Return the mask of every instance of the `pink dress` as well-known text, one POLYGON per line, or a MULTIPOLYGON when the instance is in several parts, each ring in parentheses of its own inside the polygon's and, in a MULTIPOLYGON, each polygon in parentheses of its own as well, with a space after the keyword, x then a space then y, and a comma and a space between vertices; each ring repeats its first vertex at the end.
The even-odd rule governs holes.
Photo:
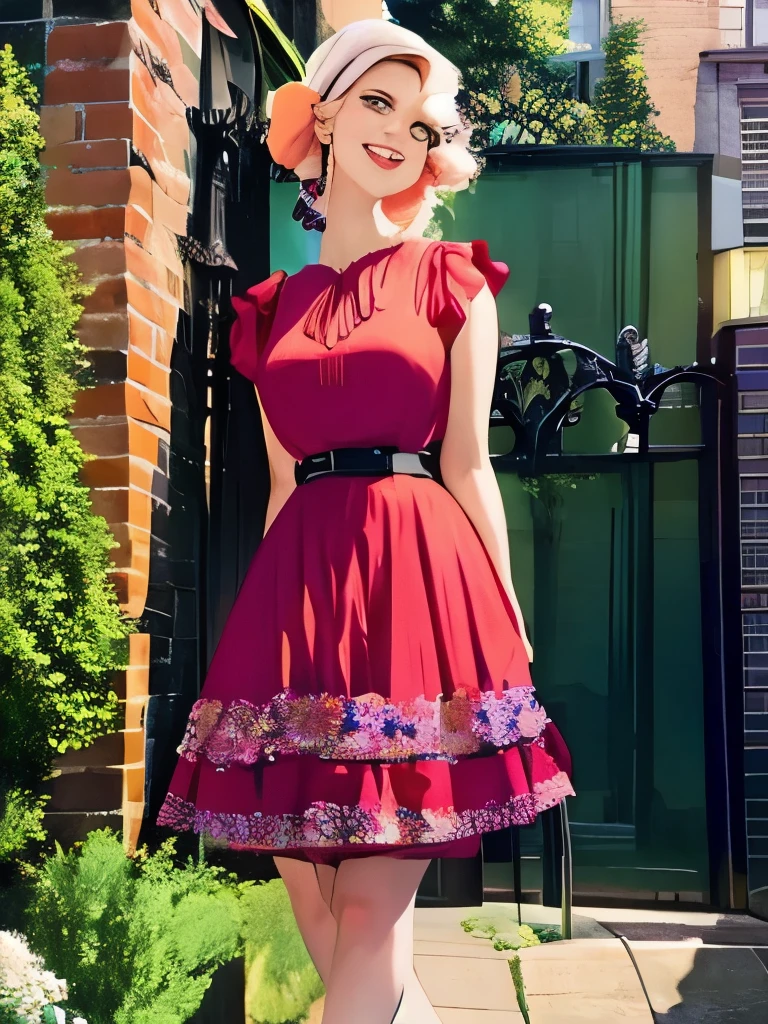
MULTIPOLYGON (((231 612, 199 698, 191 709, 178 762, 157 824, 211 834, 228 846, 331 863, 350 856, 385 853, 405 857, 472 856, 482 833, 528 822, 572 793, 568 753, 536 698, 512 606, 474 526, 449 491, 432 479, 399 474, 385 477, 325 476, 295 487, 259 545, 231 612)), ((313 263, 290 277, 280 270, 234 301, 238 317, 231 334, 232 363, 256 385, 267 417, 279 441, 296 460, 332 448, 392 445, 411 453, 444 436, 449 408, 451 346, 465 320, 463 309, 487 281, 495 295, 509 276, 505 265, 491 262, 485 242, 453 243, 414 239, 366 255, 341 272, 313 263)))

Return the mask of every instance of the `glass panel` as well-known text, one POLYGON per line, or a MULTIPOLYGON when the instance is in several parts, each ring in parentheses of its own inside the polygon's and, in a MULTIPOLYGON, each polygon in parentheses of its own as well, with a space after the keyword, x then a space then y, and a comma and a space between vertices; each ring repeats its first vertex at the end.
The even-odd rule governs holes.
MULTIPOLYGON (((625 421, 617 417, 616 412, 617 403, 610 393, 603 389, 593 389, 582 394, 575 400, 569 413, 569 423, 562 430, 562 449, 565 454, 618 454, 632 447, 628 427, 625 421)), ((635 451, 638 446, 635 440, 635 451)))
POLYGON ((651 177, 648 304, 647 336, 649 340, 651 360, 666 367, 690 365, 696 358, 697 319, 698 315, 697 252, 698 217, 697 208, 697 168, 684 166, 655 166, 650 169, 651 177))
POLYGON ((681 446, 701 444, 702 438, 698 388, 693 382, 681 382, 665 388, 658 400, 659 404, 658 410, 651 418, 649 428, 649 444, 657 446, 681 446))
MULTIPOLYGON (((566 738, 574 758, 576 797, 569 802, 574 848, 574 889, 578 895, 628 895, 652 899, 657 892, 677 892, 695 900, 709 896, 704 773, 698 518, 698 471, 694 461, 669 464, 624 466, 612 473, 548 476, 537 481, 539 498, 526 493, 526 483, 509 473, 499 476, 509 528, 515 586, 532 633, 535 655, 532 671, 542 701, 566 738)), ((540 867, 540 833, 523 830, 523 888, 536 888, 540 867)), ((511 864, 488 865, 487 884, 497 888, 511 888, 511 864)))
POLYGON ((529 333, 528 315, 537 303, 548 302, 553 308, 552 328, 557 334, 584 345, 615 361, 616 339, 621 328, 633 323, 649 339, 651 361, 670 367, 695 361, 698 294, 696 275, 697 232, 696 167, 630 166, 512 168, 502 173, 486 173, 479 178, 474 193, 458 192, 454 206, 455 219, 444 213, 437 218, 444 237, 451 240, 486 239, 493 257, 510 265, 511 279, 497 299, 501 329, 511 335, 529 333), (644 208, 644 181, 650 182, 648 208, 644 208), (647 307, 648 323, 642 323, 642 310, 647 307))

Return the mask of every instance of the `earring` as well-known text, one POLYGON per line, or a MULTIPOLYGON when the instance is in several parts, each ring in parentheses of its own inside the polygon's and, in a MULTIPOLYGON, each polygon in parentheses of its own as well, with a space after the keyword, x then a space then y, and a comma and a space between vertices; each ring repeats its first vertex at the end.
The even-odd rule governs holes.
POLYGON ((302 181, 298 199, 292 214, 294 220, 302 223, 302 227, 308 231, 315 230, 323 232, 326 226, 325 216, 312 208, 319 195, 322 195, 325 189, 325 183, 323 178, 309 179, 302 181), (322 182, 322 190, 319 189, 322 182))

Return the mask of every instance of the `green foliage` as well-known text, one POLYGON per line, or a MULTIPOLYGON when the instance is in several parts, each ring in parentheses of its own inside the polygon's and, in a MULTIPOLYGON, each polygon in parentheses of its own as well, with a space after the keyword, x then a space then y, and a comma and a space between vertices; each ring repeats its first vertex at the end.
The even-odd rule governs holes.
POLYGON ((0 863, 5 863, 15 860, 31 840, 43 841, 47 836, 42 826, 45 804, 51 799, 48 795, 36 796, 32 791, 9 785, 0 779, 0 863))
POLYGON ((606 55, 606 78, 611 81, 592 105, 573 99, 574 70, 572 64, 549 59, 572 49, 568 40, 572 0, 453 0, 445 3, 434 0, 401 0, 396 6, 396 16, 403 25, 419 33, 461 69, 464 83, 462 102, 468 120, 476 127, 472 143, 478 149, 497 144, 621 145, 651 150, 674 148, 674 144, 655 129, 650 122, 657 112, 643 98, 645 75, 639 46, 640 20, 613 25, 603 44, 606 55))
POLYGON ((309 957, 297 927, 286 889, 281 880, 274 880, 247 891, 241 900, 245 919, 246 965, 248 973, 248 1012, 251 1019, 259 1024, 283 1024, 305 1020, 309 1008, 323 993, 322 983, 309 957))
POLYGON ((494 949, 499 951, 525 948, 547 942, 560 940, 562 936, 559 928, 535 924, 531 925, 516 922, 503 915, 492 917, 470 917, 461 922, 462 929, 474 937, 491 939, 494 949))
POLYGON ((653 126, 652 121, 659 113, 653 106, 646 84, 647 80, 640 48, 640 38, 644 25, 642 19, 629 19, 612 25, 603 45, 606 56, 605 76, 596 83, 594 109, 607 142, 613 145, 655 151, 675 152, 675 144, 670 138, 663 135, 653 126))
POLYGON ((220 868, 188 858, 183 868, 174 865, 175 836, 170 838, 152 855, 143 846, 132 859, 126 856, 119 838, 109 829, 92 831, 84 842, 66 854, 57 843, 55 854, 33 869, 34 895, 27 912, 26 933, 34 950, 42 955, 48 967, 68 982, 70 1004, 92 1024, 182 1024, 197 1011, 216 967, 243 953, 243 898, 253 886, 220 868))
POLYGON ((84 294, 69 248, 53 240, 45 222, 44 181, 38 158, 43 145, 35 105, 38 95, 8 46, 0 52, 0 699, 3 709, 3 731, 0 740, 0 775, 29 786, 47 776, 53 753, 82 747, 120 724, 117 695, 109 689, 109 674, 125 662, 125 640, 130 629, 122 619, 108 575, 113 540, 104 519, 92 515, 88 491, 78 478, 86 459, 66 421, 87 364, 74 330, 82 309, 77 300, 84 294))
POLYGON ((508 961, 510 971, 515 989, 517 1002, 525 1024, 530 1024, 529 1009, 527 1003, 523 978, 521 961, 519 956, 515 956, 508 961))

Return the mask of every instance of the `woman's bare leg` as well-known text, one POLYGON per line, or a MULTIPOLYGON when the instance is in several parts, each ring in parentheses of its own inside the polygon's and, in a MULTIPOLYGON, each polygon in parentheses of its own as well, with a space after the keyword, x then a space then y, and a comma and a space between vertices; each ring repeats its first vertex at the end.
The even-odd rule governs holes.
MULTIPOLYGON (((328 986, 333 950, 336 942, 337 926, 330 909, 337 869, 324 865, 312 865, 295 859, 275 857, 275 862, 285 883, 301 935, 324 985, 328 986)), ((395 944, 405 978, 405 995, 393 1024, 440 1024, 440 1020, 419 981, 413 966, 413 943, 415 894, 407 910, 397 922, 395 944)))
POLYGON ((412 931, 408 940, 404 934, 409 921, 412 928, 412 910, 416 891, 429 863, 425 860, 401 860, 384 856, 374 856, 343 861, 334 880, 331 910, 337 924, 337 937, 326 994, 323 1024, 392 1024, 412 972, 412 931))
POLYGON ((322 894, 320 886, 320 872, 334 872, 332 868, 318 867, 318 875, 313 864, 288 857, 274 857, 275 864, 285 884, 299 931, 320 977, 326 987, 329 983, 333 953, 336 941, 336 923, 322 894))

